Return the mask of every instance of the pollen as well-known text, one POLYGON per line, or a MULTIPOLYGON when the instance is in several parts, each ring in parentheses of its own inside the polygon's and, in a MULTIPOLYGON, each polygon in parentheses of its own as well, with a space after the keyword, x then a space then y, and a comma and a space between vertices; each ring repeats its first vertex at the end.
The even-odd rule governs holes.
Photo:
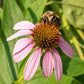
POLYGON ((53 24, 45 23, 41 23, 37 25, 36 25, 34 29, 31 31, 33 32, 32 36, 34 40, 34 41, 36 44, 38 46, 44 49, 46 48, 47 49, 54 47, 52 46, 57 46, 57 45, 59 41, 59 36, 60 36, 58 28, 54 25, 53 24))

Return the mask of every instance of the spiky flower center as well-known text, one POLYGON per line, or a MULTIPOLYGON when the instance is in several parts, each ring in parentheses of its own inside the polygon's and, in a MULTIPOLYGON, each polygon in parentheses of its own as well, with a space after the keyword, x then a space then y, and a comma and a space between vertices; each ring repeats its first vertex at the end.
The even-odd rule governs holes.
POLYGON ((47 48, 48 49, 54 47, 52 46, 57 46, 57 45, 59 41, 59 35, 60 37, 59 31, 57 27, 55 27, 55 25, 47 23, 46 24, 42 23, 38 24, 40 25, 36 25, 36 27, 31 31, 33 32, 32 37, 34 38, 34 42, 37 43, 35 44, 44 49, 47 48))

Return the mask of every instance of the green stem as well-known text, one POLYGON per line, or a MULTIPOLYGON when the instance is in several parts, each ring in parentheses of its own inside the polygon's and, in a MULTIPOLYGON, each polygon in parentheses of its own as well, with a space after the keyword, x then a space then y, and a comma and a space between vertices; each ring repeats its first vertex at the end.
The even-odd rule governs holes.
POLYGON ((55 4, 59 4, 68 5, 80 8, 84 8, 84 7, 77 5, 70 3, 59 1, 50 1, 46 3, 46 5, 55 4))
POLYGON ((18 81, 19 84, 20 84, 20 83, 24 78, 24 76, 21 76, 21 77, 18 81))

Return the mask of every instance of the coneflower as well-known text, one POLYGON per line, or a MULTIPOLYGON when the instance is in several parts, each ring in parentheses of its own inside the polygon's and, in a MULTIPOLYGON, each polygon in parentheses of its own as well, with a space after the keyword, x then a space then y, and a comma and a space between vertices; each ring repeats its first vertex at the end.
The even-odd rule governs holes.
POLYGON ((13 53, 14 57, 13 58, 15 62, 19 62, 25 58, 30 52, 33 48, 37 46, 38 47, 32 54, 29 58, 26 64, 24 71, 24 80, 28 81, 29 80, 32 78, 36 71, 39 65, 41 57, 41 53, 44 48, 45 50, 45 54, 43 60, 42 69, 43 67, 43 74, 45 78, 47 78, 52 74, 53 68, 54 66, 55 74, 57 81, 60 81, 62 76, 62 63, 61 58, 59 54, 55 48, 53 47, 58 46, 61 48, 61 49, 67 56, 72 57, 73 57, 73 50, 71 46, 62 38, 58 28, 56 27, 55 26, 55 25, 47 23, 43 24, 45 23, 40 23, 35 25, 32 23, 28 21, 20 21, 22 22, 18 22, 14 27, 14 30, 20 30, 8 38, 7 37, 7 41, 11 40, 17 37, 25 35, 31 35, 32 38, 23 38, 17 41, 14 48, 13 53), (52 55, 51 53, 50 51, 52 51, 52 55))

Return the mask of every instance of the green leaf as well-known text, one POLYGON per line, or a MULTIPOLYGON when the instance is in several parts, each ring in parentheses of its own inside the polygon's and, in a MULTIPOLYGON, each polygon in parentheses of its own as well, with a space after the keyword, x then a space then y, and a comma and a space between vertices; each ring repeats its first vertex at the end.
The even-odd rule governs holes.
POLYGON ((43 75, 41 70, 39 71, 37 71, 37 72, 33 78, 29 81, 24 83, 25 84, 81 84, 79 81, 74 78, 66 76, 67 75, 62 75, 62 77, 61 81, 57 82, 56 79, 54 71, 51 76, 49 78, 45 78, 43 75))
POLYGON ((1 66, 0 71, 0 84, 10 84, 12 80, 13 81, 17 80, 17 73, 16 75, 17 71, 17 66, 15 62, 14 64, 12 57, 14 56, 12 55, 13 49, 15 42, 14 40, 8 43, 6 40, 8 36, 12 35, 14 33, 13 26, 16 22, 21 21, 23 17, 21 12, 16 2, 14 1, 16 0, 4 0, 4 4, 3 17, 3 21, 2 28, 0 36, 0 68, 1 66))
MULTIPOLYGON (((6 54, 5 47, 2 41, 1 41, 1 36, 0 36, 0 66, 1 68, 0 68, 0 84, 6 84, 7 82, 9 84, 11 83, 11 80, 13 80, 13 78, 11 73, 11 71, 13 71, 13 70, 10 69, 10 64, 9 63, 10 60, 12 64, 12 60, 11 59, 9 60, 6 54)), ((14 65, 11 68, 14 68, 14 65)), ((10 57, 10 56, 9 56, 10 57)), ((15 71, 14 71, 15 72, 15 71)), ((16 78, 16 77, 15 78, 16 78)))
POLYGON ((72 59, 69 63, 69 65, 67 69, 67 75, 70 76, 78 76, 84 74, 84 61, 82 61, 79 57, 76 57, 72 58, 72 59))
POLYGON ((21 0, 21 2, 23 5, 25 9, 26 9, 32 5, 32 3, 36 1, 37 0, 21 0))
POLYGON ((67 75, 68 76, 72 76, 70 77, 76 76, 74 77, 84 74, 84 66, 83 68, 84 64, 84 60, 83 62, 79 57, 75 57, 75 56, 72 58, 67 57, 69 56, 65 56, 63 53, 62 57, 63 69, 63 73, 67 75))
POLYGON ((43 10, 47 1, 48 0, 36 0, 36 2, 35 0, 29 8, 28 6, 28 10, 27 8, 24 12, 25 19, 30 21, 34 23, 37 23, 39 20, 40 22, 40 20, 42 16, 43 10))
MULTIPOLYGON (((46 3, 46 5, 50 5, 51 9, 52 7, 53 12, 58 13, 58 16, 61 12, 62 13, 61 5, 56 3, 57 2, 59 1, 56 0, 48 0, 50 1, 46 3)), ((60 1, 62 0, 58 0, 60 1)))
POLYGON ((65 15, 65 16, 69 22, 71 24, 76 27, 83 28, 84 28, 84 3, 83 5, 84 1, 84 0, 62 0, 65 2, 62 2, 67 4, 63 5, 63 11, 65 15))

